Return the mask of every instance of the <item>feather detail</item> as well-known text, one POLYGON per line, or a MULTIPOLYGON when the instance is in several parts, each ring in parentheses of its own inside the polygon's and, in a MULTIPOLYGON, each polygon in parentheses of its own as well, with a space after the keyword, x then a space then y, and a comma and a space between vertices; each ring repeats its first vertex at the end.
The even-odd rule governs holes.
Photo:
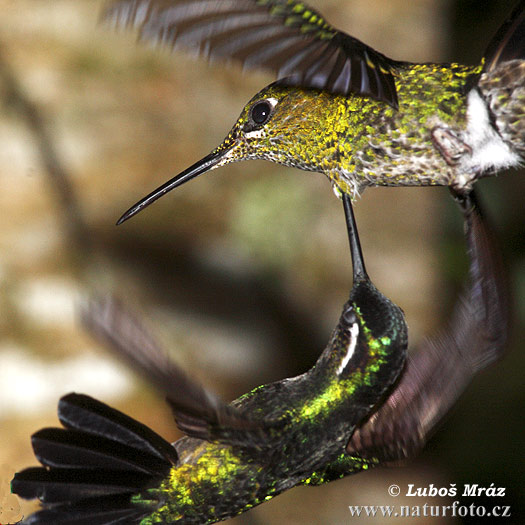
POLYGON ((446 329, 424 342, 413 355, 409 355, 403 375, 383 404, 355 430, 347 446, 347 452, 351 455, 377 459, 381 462, 397 462, 416 455, 432 435, 438 425, 470 382, 476 373, 501 357, 505 350, 509 332, 510 304, 506 276, 497 246, 472 193, 460 202, 465 218, 465 232, 470 260, 470 284, 458 301, 446 329))
POLYGON ((131 500, 131 496, 159 483, 165 478, 178 459, 174 448, 151 430, 118 411, 88 396, 73 393, 65 396, 59 401, 59 416, 67 428, 46 428, 32 435, 32 443, 35 455, 44 467, 29 468, 15 474, 12 484, 12 491, 25 499, 38 498, 44 503, 53 504, 52 508, 41 510, 24 521, 24 525, 49 524, 92 524, 137 523, 145 516, 151 513, 157 503, 152 496, 151 506, 134 504, 131 500))
POLYGON ((497 68, 499 64, 516 59, 525 59, 525 0, 521 0, 516 6, 514 10, 504 24, 500 27, 487 48, 484 58, 485 62, 484 67, 484 71, 489 72, 497 68))
POLYGON ((276 421, 254 420, 237 408, 225 403, 214 394, 201 386, 191 379, 177 366, 168 357, 141 323, 115 298, 92 298, 82 314, 83 322, 90 332, 126 361, 146 379, 156 386, 159 391, 165 395, 174 415, 178 427, 189 436, 207 440, 258 448, 269 445, 268 438, 273 429, 279 428, 283 423, 276 421))
POLYGON ((395 62, 358 40, 328 24, 320 14, 302 2, 291 0, 116 0, 108 3, 101 18, 117 28, 132 28, 138 31, 138 38, 175 49, 181 48, 197 56, 201 56, 211 61, 218 59, 236 61, 245 69, 256 68, 270 71, 290 85, 324 90, 336 94, 346 95, 354 94, 371 97, 398 108, 397 94, 392 70, 395 62))

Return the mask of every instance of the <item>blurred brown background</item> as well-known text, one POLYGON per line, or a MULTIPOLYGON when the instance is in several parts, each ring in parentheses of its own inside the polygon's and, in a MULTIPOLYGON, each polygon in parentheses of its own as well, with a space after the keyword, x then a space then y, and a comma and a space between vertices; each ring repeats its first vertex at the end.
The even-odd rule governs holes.
MULTIPOLYGON (((257 161, 229 166, 192 181, 117 229, 113 223, 128 206, 215 147, 229 130, 246 101, 273 78, 191 60, 185 56, 136 45, 134 35, 116 34, 97 24, 101 2, 89 0, 0 0, 0 467, 0 522, 15 517, 20 502, 4 499, 13 471, 35 463, 28 438, 37 428, 56 424, 57 398, 71 390, 88 393, 128 413, 174 441, 179 435, 161 398, 83 333, 76 320, 76 305, 89 291, 114 291, 142 313, 176 360, 202 382, 229 400, 259 384, 305 371, 323 348, 351 287, 351 272, 342 210, 324 177, 257 161)), ((241 524, 351 524, 348 505, 451 504, 438 498, 391 498, 386 491, 390 484, 440 487, 468 483, 506 487, 506 498, 463 498, 462 504, 511 505, 513 516, 504 523, 524 523, 524 415, 525 223, 523 174, 512 173, 480 182, 478 188, 500 238, 511 277, 516 309, 512 347, 504 361, 478 376, 422 455, 404 469, 380 469, 318 488, 295 489, 231 522, 241 524)), ((446 189, 368 189, 355 207, 369 272, 379 288, 406 311, 412 345, 443 323, 464 278, 467 266, 460 216, 446 189)), ((405 60, 477 62, 513 1, 393 0, 311 0, 327 19, 392 57, 405 60)), ((460 523, 450 518, 412 518, 409 523, 460 523)), ((382 518, 360 518, 367 523, 383 523, 382 518)), ((35 506, 21 501, 23 514, 35 506)))

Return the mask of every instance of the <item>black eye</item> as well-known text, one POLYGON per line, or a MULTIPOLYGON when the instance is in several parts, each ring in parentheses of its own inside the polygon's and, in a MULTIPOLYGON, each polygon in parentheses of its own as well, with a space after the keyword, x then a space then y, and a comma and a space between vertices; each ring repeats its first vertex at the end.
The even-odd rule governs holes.
POLYGON ((260 101, 253 106, 251 110, 251 118, 254 123, 258 125, 265 124, 268 120, 271 113, 272 107, 268 101, 260 101))

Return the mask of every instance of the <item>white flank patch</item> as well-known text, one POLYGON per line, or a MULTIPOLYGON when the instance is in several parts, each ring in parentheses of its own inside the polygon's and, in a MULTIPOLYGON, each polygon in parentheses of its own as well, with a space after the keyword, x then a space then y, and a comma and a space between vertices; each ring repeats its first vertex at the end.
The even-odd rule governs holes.
POLYGON ((359 327, 358 323, 354 323, 350 330, 351 338, 347 348, 347 352, 335 374, 339 375, 343 372, 354 353, 356 347, 358 334, 359 334, 359 327))
POLYGON ((499 170, 519 165, 519 156, 511 151, 490 123, 488 109, 486 103, 475 89, 472 89, 468 95, 467 110, 467 127, 465 141, 472 149, 472 155, 465 160, 469 168, 475 172, 488 170, 493 168, 499 170))

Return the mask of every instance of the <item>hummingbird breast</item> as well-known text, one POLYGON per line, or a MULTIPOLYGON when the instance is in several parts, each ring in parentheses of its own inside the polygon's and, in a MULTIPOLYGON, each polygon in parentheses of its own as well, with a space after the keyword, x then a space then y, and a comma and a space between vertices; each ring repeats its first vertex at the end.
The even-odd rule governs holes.
POLYGON ((467 186, 486 166, 489 155, 483 155, 479 146, 487 143, 485 135, 481 137, 474 132, 480 122, 479 115, 468 93, 469 80, 480 73, 481 65, 475 68, 453 64, 401 64, 396 71, 396 85, 398 90, 399 106, 398 111, 383 103, 361 97, 347 98, 347 110, 346 115, 347 131, 339 136, 339 153, 340 163, 330 173, 331 180, 344 191, 356 193, 369 186, 451 185, 456 187, 467 186))

